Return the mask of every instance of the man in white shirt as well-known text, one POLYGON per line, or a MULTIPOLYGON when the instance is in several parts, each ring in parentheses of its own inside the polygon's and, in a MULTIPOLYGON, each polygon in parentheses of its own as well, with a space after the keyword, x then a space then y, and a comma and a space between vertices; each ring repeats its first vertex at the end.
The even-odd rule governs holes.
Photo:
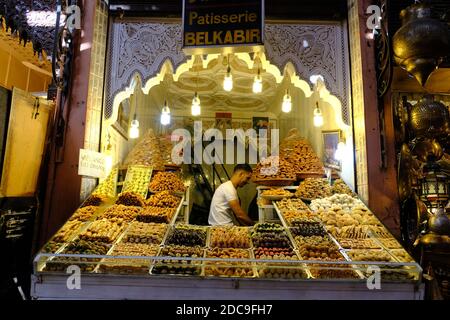
POLYGON ((240 205, 238 195, 236 189, 245 186, 249 181, 251 177, 252 171, 251 167, 247 164, 239 164, 235 166, 231 180, 222 184, 216 189, 212 201, 208 221, 209 225, 239 225, 250 226, 254 224, 253 220, 245 212, 240 205))

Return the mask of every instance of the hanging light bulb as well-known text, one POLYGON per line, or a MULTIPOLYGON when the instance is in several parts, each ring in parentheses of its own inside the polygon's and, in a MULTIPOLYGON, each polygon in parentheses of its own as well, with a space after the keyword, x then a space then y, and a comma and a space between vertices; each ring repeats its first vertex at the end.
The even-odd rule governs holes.
POLYGON ((255 76, 253 86, 253 93, 261 93, 262 91, 262 78, 260 73, 260 69, 258 67, 258 74, 255 76))
POLYGON ((287 89, 283 99, 282 107, 282 111, 286 113, 288 113, 290 112, 292 108, 292 104, 291 97, 289 93, 289 90, 287 89))
POLYGON ((161 117, 161 121, 160 119, 161 124, 165 126, 166 125, 170 124, 171 117, 170 114, 170 110, 168 106, 167 101, 165 101, 164 106, 162 110, 161 117))
POLYGON ((191 112, 192 116, 199 116, 201 113, 200 99, 199 98, 197 92, 195 92, 194 97, 192 101, 191 112))
POLYGON ((223 83, 223 87, 225 91, 231 91, 233 87, 233 82, 232 78, 231 69, 229 62, 229 57, 228 55, 228 60, 227 73, 224 79, 223 83))
POLYGON ((136 112, 134 115, 134 119, 132 120, 129 132, 129 135, 130 139, 135 139, 139 137, 139 122, 136 118, 136 112))
POLYGON ((322 113, 319 107, 318 102, 316 102, 316 107, 314 111, 314 126, 316 127, 320 127, 322 126, 324 122, 322 113))

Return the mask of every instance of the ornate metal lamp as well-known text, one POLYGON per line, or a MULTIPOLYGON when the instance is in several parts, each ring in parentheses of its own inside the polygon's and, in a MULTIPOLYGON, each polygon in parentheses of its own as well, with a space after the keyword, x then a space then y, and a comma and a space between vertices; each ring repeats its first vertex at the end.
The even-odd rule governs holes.
POLYGON ((443 22, 433 18, 431 7, 425 4, 414 4, 409 7, 401 11, 400 16, 402 20, 402 26, 396 33, 393 38, 393 42, 394 58, 398 65, 399 65, 415 77, 420 84, 424 86, 430 75, 441 63, 446 56, 448 56, 450 48, 450 38, 448 26, 443 22))
POLYGON ((421 180, 420 199, 426 203, 428 208, 436 208, 445 206, 449 198, 449 188, 448 184, 449 182, 446 173, 442 171, 439 165, 435 162, 428 162, 424 167, 424 176, 421 180))

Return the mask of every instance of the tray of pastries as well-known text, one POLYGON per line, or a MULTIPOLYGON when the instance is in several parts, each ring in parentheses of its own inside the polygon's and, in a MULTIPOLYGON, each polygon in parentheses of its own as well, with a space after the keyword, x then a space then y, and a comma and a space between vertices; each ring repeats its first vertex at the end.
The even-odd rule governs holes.
POLYGON ((291 192, 287 190, 280 188, 270 188, 272 189, 265 190, 261 193, 261 197, 267 200, 273 201, 277 201, 285 198, 289 198, 293 196, 294 194, 291 192))
MULTIPOLYGON (((256 267, 251 262, 233 261, 207 261, 205 263, 205 276, 230 277, 257 277, 256 267)), ((206 251, 205 258, 236 259, 253 259, 252 251, 248 249, 230 248, 211 248, 206 251)))
POLYGON ((99 272, 104 273, 133 274, 148 274, 150 267, 150 259, 138 258, 139 257, 151 257, 156 256, 159 250, 159 246, 140 243, 127 243, 121 242, 116 244, 108 255, 113 256, 110 258, 104 258, 99 265, 99 272), (118 256, 130 257, 132 258, 113 258, 118 256))
POLYGON ((277 156, 272 156, 265 159, 258 163, 256 167, 253 169, 252 180, 255 184, 269 186, 288 186, 293 184, 296 180, 296 176, 290 163, 284 160, 277 156))

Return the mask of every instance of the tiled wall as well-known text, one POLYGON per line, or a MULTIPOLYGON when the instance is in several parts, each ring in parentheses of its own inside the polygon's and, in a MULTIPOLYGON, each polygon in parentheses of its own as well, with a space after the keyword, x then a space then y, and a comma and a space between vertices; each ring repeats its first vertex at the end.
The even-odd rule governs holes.
POLYGON ((349 22, 349 27, 351 67, 353 107, 353 114, 355 141, 357 184, 358 193, 364 202, 368 203, 369 196, 368 191, 368 176, 367 163, 366 140, 365 128, 364 105, 363 78, 361 53, 360 30, 360 25, 357 0, 348 0, 349 14, 348 18, 349 22))
MULTIPOLYGON (((85 135, 84 148, 95 151, 99 151, 102 110, 103 84, 104 78, 104 68, 107 40, 108 12, 107 5, 101 0, 97 0, 96 12, 95 15, 93 40, 91 52, 91 61, 89 81, 89 89, 87 103, 87 107, 85 129, 86 127, 85 135)), ((80 198, 83 200, 92 192, 96 185, 96 179, 92 178, 83 177, 82 181, 80 198)))

